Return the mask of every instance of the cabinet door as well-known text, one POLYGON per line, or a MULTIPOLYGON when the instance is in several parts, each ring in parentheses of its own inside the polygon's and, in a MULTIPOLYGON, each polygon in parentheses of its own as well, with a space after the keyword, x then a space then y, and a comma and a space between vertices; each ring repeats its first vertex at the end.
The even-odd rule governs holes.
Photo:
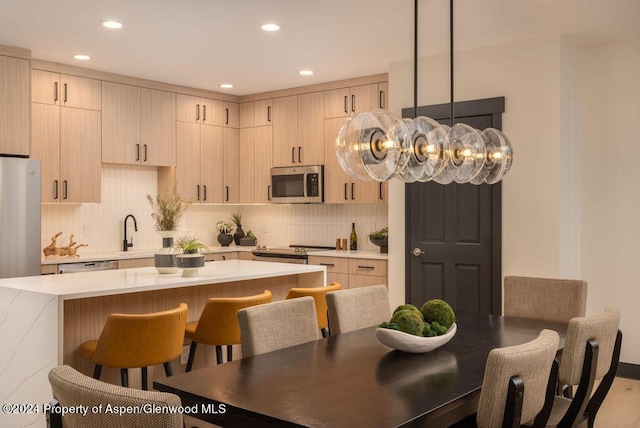
POLYGON ((237 103, 227 102, 222 102, 222 118, 223 120, 222 125, 232 128, 239 128, 239 106, 237 103))
POLYGON ((32 103, 32 137, 31 158, 38 159, 41 161, 41 202, 59 202, 61 198, 60 167, 60 108, 54 105, 50 105, 37 103, 32 103))
POLYGON ((324 94, 321 92, 299 95, 297 100, 298 106, 298 131, 299 157, 302 164, 307 165, 320 165, 324 164, 324 120, 323 116, 324 108, 324 94))
POLYGON ((32 97, 31 98, 32 102, 54 105, 60 105, 60 100, 61 89, 60 86, 60 74, 51 72, 33 69, 31 72, 32 97))
POLYGON ((30 81, 30 65, 28 60, 0 56, 0 154, 7 154, 28 156, 30 147, 30 99, 29 95, 30 81))
POLYGON ((260 126, 255 128, 255 168, 254 172, 255 180, 255 203, 266 203, 270 202, 271 184, 271 173, 273 150, 273 126, 260 126))
POLYGON ((60 77, 60 105, 79 108, 95 110, 101 110, 101 81, 99 80, 61 74, 60 77))
POLYGON ((223 102, 211 99, 202 98, 200 99, 201 105, 201 123, 205 125, 216 126, 225 126, 225 120, 226 118, 223 111, 222 103, 223 102))
POLYGON ((350 185, 352 178, 343 170, 338 161, 335 152, 335 141, 339 131, 346 119, 344 118, 325 119, 325 126, 324 130, 325 142, 324 183, 325 203, 349 203, 351 190, 350 185))
POLYGON ((378 108, 379 99, 378 84, 370 84, 368 85, 362 85, 353 87, 350 89, 351 93, 350 98, 350 114, 353 114, 364 111, 369 111, 378 108))
POLYGON ((273 163, 274 167, 300 165, 301 157, 299 149, 300 145, 297 138, 298 134, 297 113, 297 96, 288 96, 274 99, 273 106, 273 163))
POLYGON ((363 181, 352 179, 349 185, 349 194, 350 202, 355 203, 375 203, 379 202, 380 182, 374 180, 368 181, 363 181))
POLYGON ((343 88, 339 89, 324 92, 324 118, 348 117, 350 114, 350 93, 349 88, 343 88))
POLYGON ((224 186, 223 166, 224 156, 223 128, 215 126, 201 126, 201 147, 200 151, 201 185, 201 190, 200 201, 206 203, 222 203, 225 197, 224 186))
POLYGON ((240 153, 238 129, 224 127, 222 131, 223 148, 224 158, 223 168, 224 172, 224 203, 238 203, 240 199, 239 188, 239 173, 241 167, 244 168, 244 164, 241 165, 240 158, 240 153))
POLYGON ((103 82, 102 89, 102 161, 106 163, 131 164, 139 164, 142 160, 144 155, 140 137, 140 88, 135 86, 119 84, 110 82, 103 82))
POLYGON ((87 203, 99 203, 101 198, 101 172, 100 139, 101 118, 99 111, 71 108, 60 108, 60 163, 62 186, 61 190, 62 202, 87 203))
MULTIPOLYGON (((184 200, 190 200, 196 202, 200 201, 198 194, 198 186, 201 186, 200 173, 200 163, 201 159, 200 148, 200 138, 201 126, 195 123, 177 122, 176 127, 177 145, 181 149, 177 151, 176 162, 176 183, 178 192, 184 200)), ((200 192, 202 193, 201 187, 200 192)))
MULTIPOLYGON (((255 178, 256 156, 255 150, 256 138, 256 128, 253 127, 239 129, 239 151, 242 161, 239 166, 240 171, 239 178, 239 203, 252 203, 256 202, 255 183, 255 178)), ((259 163, 264 160, 259 159, 259 163)))
POLYGON ((200 98, 181 94, 177 94, 176 101, 176 117, 177 121, 193 123, 197 123, 201 122, 201 118, 202 108, 200 98))
POLYGON ((239 106, 239 128, 247 128, 255 126, 255 102, 248 102, 246 103, 241 103, 239 106))
POLYGON ((142 88, 140 94, 140 141, 142 148, 142 163, 153 166, 176 166, 176 110, 175 93, 142 88))
POLYGON ((265 126, 273 124, 273 99, 267 99, 265 100, 259 100, 254 103, 254 126, 265 126))

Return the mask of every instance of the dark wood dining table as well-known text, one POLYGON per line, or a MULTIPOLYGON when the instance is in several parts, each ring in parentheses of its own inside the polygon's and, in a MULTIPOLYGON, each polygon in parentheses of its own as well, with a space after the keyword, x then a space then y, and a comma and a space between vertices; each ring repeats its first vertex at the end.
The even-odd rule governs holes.
POLYGON ((280 350, 154 381, 154 389, 179 395, 183 404, 194 417, 225 427, 297 426, 310 427, 382 427, 413 426, 446 427, 476 412, 487 356, 491 349, 524 343, 533 339, 545 328, 557 331, 561 338, 559 350, 563 347, 567 324, 537 320, 460 312, 457 316, 457 333, 448 343, 433 351, 421 354, 412 354, 394 350, 380 343, 375 336, 376 326, 280 350))

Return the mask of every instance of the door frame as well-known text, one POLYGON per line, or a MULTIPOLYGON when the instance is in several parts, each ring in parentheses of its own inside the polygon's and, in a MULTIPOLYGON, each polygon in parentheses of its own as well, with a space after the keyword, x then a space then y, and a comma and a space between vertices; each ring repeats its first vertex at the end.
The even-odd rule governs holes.
MULTIPOLYGON (((502 314, 502 183, 501 182, 491 185, 492 211, 492 307, 491 314, 502 314)), ((505 110, 505 97, 490 98, 458 102, 454 103, 456 122, 461 122, 465 117, 490 115, 493 127, 502 131, 502 114, 505 110)), ((411 261, 411 228, 410 222, 411 198, 405 198, 405 300, 410 295, 411 285, 410 267, 411 261)), ((450 103, 441 104, 418 107, 417 112, 418 116, 426 116, 438 121, 450 120, 450 103)), ((414 118, 414 107, 402 108, 402 118, 414 118)))

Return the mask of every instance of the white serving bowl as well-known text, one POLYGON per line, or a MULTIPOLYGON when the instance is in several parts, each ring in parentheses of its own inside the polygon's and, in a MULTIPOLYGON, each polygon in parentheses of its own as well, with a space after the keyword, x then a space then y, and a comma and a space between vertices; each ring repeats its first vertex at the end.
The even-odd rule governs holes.
POLYGON ((400 331, 386 328, 377 328, 376 333, 377 339, 382 343, 387 346, 400 351, 411 353, 424 353, 432 351, 445 344, 456 334, 458 324, 454 323, 449 329, 447 333, 443 335, 432 337, 420 337, 400 331))

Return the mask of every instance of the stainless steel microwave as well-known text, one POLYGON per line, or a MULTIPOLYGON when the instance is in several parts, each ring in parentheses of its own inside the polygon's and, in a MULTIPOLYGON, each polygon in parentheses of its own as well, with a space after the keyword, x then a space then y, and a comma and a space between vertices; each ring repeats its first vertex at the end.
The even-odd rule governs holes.
POLYGON ((279 167, 271 169, 271 201, 275 203, 322 203, 324 200, 324 187, 323 165, 315 165, 313 166, 279 167))

